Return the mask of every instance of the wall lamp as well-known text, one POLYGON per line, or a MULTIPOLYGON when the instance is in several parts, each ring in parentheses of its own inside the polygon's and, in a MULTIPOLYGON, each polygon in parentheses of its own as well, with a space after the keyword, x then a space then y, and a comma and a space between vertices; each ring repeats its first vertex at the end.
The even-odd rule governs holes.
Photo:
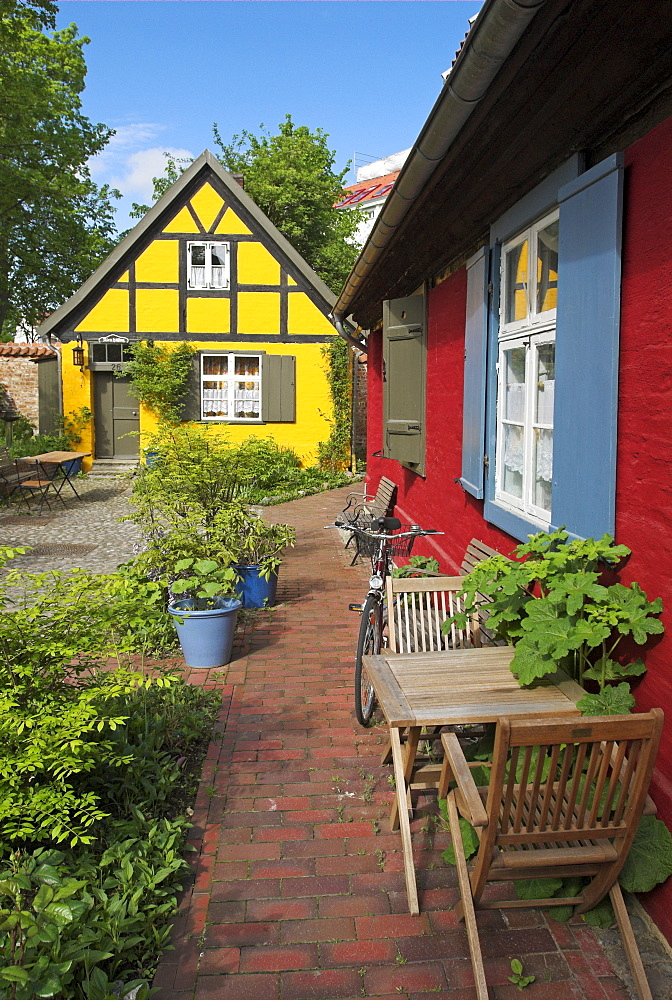
POLYGON ((73 349, 73 365, 79 367, 81 372, 83 372, 85 362, 85 358, 83 345, 83 341, 81 334, 77 333, 77 345, 73 349))

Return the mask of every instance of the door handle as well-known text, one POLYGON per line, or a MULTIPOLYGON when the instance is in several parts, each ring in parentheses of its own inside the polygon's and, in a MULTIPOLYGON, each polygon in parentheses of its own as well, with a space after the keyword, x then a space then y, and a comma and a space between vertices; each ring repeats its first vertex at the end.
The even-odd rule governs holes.
POLYGON ((136 416, 138 416, 138 412, 137 411, 133 411, 132 415, 135 417, 136 416))

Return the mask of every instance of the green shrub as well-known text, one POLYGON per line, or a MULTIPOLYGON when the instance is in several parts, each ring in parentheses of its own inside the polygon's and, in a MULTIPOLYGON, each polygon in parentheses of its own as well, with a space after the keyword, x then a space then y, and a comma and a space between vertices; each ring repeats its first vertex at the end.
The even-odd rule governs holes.
POLYGON ((86 407, 82 407, 76 411, 72 411, 64 417, 59 415, 55 433, 48 435, 34 433, 36 429, 24 415, 12 424, 12 443, 9 448, 10 454, 12 458, 36 455, 51 451, 62 450, 74 450, 81 440, 81 434, 84 427, 91 419, 93 413, 86 407))

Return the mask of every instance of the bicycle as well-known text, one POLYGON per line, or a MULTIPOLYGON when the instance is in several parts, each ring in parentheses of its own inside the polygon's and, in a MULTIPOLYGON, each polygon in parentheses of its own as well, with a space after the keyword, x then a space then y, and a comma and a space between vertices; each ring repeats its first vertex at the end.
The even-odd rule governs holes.
POLYGON ((370 556, 372 571, 369 582, 369 590, 363 604, 351 603, 348 609, 361 612, 361 617, 355 665, 355 711, 358 722, 363 726, 369 726, 375 707, 375 692, 363 668, 363 655, 379 654, 385 643, 385 630, 387 623, 387 609, 385 603, 385 581, 391 570, 392 555, 405 556, 410 555, 416 538, 432 534, 444 534, 433 529, 423 529, 416 525, 402 526, 409 529, 401 532, 402 522, 394 517, 381 517, 373 520, 368 528, 349 523, 336 522, 335 526, 351 532, 357 537, 358 552, 370 556))

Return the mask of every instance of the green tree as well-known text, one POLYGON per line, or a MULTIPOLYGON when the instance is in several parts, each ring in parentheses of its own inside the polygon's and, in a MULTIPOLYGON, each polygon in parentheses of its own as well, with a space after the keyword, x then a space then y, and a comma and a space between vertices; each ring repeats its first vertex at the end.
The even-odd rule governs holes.
POLYGON ((306 126, 297 126, 289 113, 279 125, 278 135, 271 135, 262 124, 259 136, 245 130, 226 144, 222 139, 216 123, 213 127, 215 141, 220 150, 220 160, 227 171, 244 174, 245 190, 279 230, 332 289, 340 288, 358 255, 360 247, 353 241, 361 216, 358 211, 340 211, 333 207, 341 198, 347 167, 340 172, 334 172, 335 154, 328 146, 328 135, 320 127, 313 132, 306 126))
MULTIPOLYGON (((271 136, 262 125, 260 137, 244 131, 227 144, 222 140, 217 124, 213 125, 214 139, 220 150, 219 158, 226 171, 244 174, 245 190, 279 230, 331 289, 341 288, 361 248, 353 239, 363 214, 359 210, 339 211, 333 205, 340 200, 347 167, 339 173, 334 172, 335 154, 327 146, 328 135, 319 128, 314 133, 304 126, 296 126, 288 114, 277 135, 271 136)), ((165 153, 167 161, 163 175, 153 178, 153 200, 160 198, 180 176, 188 162, 165 153)), ((140 219, 150 208, 146 205, 134 204, 130 216, 140 219)))
POLYGON ((102 149, 113 132, 104 125, 91 123, 82 113, 80 99, 86 72, 83 48, 88 39, 78 38, 76 25, 52 33, 54 8, 47 0, 26 3, 15 0, 0 0, 0 225, 0 329, 11 329, 20 322, 30 327, 38 323, 75 290, 113 246, 115 234, 110 198, 118 193, 92 182, 86 161, 102 149))

